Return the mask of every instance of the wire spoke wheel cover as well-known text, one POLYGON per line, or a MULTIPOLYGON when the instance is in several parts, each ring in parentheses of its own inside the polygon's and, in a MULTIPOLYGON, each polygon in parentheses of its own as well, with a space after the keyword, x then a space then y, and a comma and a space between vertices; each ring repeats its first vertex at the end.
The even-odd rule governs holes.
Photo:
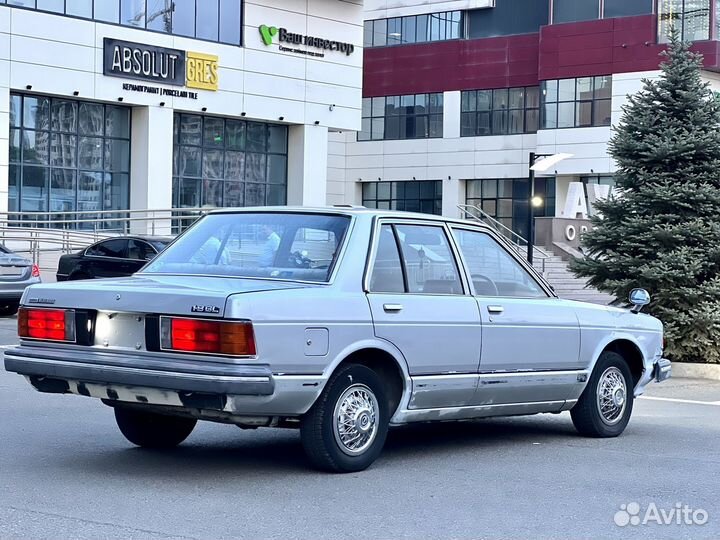
POLYGON ((363 454, 372 444, 376 437, 378 430, 379 405, 375 395, 369 387, 363 384, 353 384, 343 392, 336 402, 333 418, 333 431, 335 439, 341 451, 350 456, 357 456, 363 454))
POLYGON ((600 377, 597 387, 597 405, 600 416, 603 422, 608 425, 614 425, 622 420, 627 404, 628 399, 626 382, 622 372, 618 368, 613 366, 606 369, 600 377))

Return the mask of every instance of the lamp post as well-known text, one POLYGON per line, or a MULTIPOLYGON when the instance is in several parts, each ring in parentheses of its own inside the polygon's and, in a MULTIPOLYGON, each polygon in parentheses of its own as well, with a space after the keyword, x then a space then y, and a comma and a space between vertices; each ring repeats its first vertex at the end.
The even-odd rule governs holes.
POLYGON ((528 201, 529 205, 528 212, 528 218, 527 259, 530 264, 533 264, 534 239, 534 231, 535 227, 534 216, 535 180, 535 172, 544 172, 554 165, 564 160, 573 156, 573 154, 562 153, 554 154, 542 154, 531 152, 529 154, 529 194, 528 201))

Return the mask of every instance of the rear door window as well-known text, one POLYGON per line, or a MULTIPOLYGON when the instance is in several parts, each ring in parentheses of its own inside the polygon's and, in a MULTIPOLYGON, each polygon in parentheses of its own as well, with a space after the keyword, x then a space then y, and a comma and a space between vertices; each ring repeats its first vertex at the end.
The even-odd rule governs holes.
POLYGON ((86 252, 87 256, 94 256, 116 258, 127 258, 127 251, 128 241, 124 239, 113 239, 102 242, 90 247, 86 252))
POLYGON ((412 293, 437 294, 463 294, 463 289, 456 262, 443 228, 439 226, 419 225, 395 225, 400 245, 407 276, 408 291, 412 293))

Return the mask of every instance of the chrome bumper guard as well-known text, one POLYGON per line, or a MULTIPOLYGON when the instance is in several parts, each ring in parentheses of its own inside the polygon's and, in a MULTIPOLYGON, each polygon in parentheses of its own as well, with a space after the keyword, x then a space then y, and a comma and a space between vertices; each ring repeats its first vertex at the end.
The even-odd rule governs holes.
POLYGON ((670 360, 662 358, 656 363, 655 363, 653 376, 656 382, 662 382, 672 377, 672 366, 670 360))
POLYGON ((270 367, 261 365, 237 365, 190 358, 186 359, 162 359, 125 352, 119 353, 46 348, 35 346, 21 346, 4 352, 5 369, 28 377, 92 383, 123 385, 189 392, 229 395, 245 395, 268 396, 274 393, 274 381, 270 367))

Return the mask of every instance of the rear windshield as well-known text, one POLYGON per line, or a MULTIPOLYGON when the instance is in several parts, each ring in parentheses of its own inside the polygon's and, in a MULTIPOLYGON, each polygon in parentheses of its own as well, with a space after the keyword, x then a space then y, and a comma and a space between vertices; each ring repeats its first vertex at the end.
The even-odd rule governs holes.
POLYGON ((350 221, 348 216, 312 214, 267 213, 237 213, 233 214, 212 214, 204 217, 142 270, 143 274, 179 274, 263 278, 319 282, 328 281, 347 232, 350 221))

